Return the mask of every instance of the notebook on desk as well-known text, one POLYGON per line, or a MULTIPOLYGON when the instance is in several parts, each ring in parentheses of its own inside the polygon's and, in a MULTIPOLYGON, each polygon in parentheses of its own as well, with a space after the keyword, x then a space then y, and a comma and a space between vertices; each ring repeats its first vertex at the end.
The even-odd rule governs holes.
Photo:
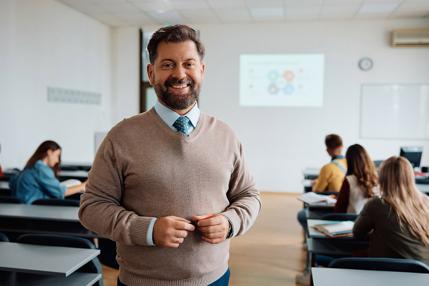
POLYGON ((336 199, 326 195, 322 195, 312 192, 307 192, 309 193, 305 193, 299 196, 298 199, 299 200, 310 205, 312 205, 322 203, 330 204, 335 205, 336 201, 336 199))
POLYGON ((320 224, 313 226, 314 229, 324 234, 329 237, 350 237, 353 235, 352 232, 354 224, 354 222, 352 221, 341 221, 343 222, 328 223, 324 224, 320 224))

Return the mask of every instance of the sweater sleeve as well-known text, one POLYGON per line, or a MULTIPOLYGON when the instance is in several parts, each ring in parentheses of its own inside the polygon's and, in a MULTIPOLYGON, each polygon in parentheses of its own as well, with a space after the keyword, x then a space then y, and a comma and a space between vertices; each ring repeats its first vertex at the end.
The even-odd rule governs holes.
POLYGON ((379 199, 377 198, 373 198, 368 201, 365 205, 363 209, 355 222, 353 229, 353 234, 356 239, 366 239, 368 235, 374 228, 375 224, 374 217, 376 214, 375 210, 377 209, 377 203, 379 199))
POLYGON ((336 202, 334 212, 337 213, 346 213, 348 208, 350 193, 350 187, 347 178, 344 178, 343 183, 336 202))
POLYGON ((254 223, 259 213, 261 208, 260 193, 255 187, 254 181, 245 164, 242 147, 240 143, 238 158, 234 165, 234 169, 230 178, 229 189, 227 194, 230 204, 222 214, 229 220, 232 228, 232 233, 231 237, 244 234, 254 223))
POLYGON ((107 137, 100 146, 89 175, 86 191, 82 196, 79 212, 79 217, 82 224, 87 228, 104 237, 129 245, 148 245, 148 240, 147 238, 148 230, 153 219, 152 217, 142 217, 133 212, 126 209, 121 205, 121 201, 123 189, 123 179, 121 163, 116 159, 121 156, 115 152, 115 148, 113 142, 107 137))

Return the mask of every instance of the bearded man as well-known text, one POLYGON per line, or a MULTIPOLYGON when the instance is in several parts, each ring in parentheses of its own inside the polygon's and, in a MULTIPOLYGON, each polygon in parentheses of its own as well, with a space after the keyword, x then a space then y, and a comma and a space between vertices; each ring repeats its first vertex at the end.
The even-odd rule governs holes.
POLYGON ((147 68, 149 78, 156 91, 158 102, 151 110, 125 120, 111 129, 98 150, 86 187, 86 193, 82 196, 79 214, 82 224, 99 235, 117 241, 117 261, 120 266, 118 285, 215 286, 228 285, 230 273, 228 263, 230 239, 246 232, 254 223, 261 207, 259 194, 244 161, 242 146, 230 128, 220 120, 200 112, 198 105, 198 99, 204 75, 204 48, 193 29, 184 25, 163 27, 154 33, 148 45, 150 61, 147 68))

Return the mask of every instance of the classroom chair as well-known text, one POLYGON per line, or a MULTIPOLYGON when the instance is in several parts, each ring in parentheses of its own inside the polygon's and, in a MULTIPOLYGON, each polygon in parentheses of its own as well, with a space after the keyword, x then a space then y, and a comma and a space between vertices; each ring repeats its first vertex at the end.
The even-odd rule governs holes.
POLYGON ((351 269, 370 270, 389 271, 402 272, 429 273, 429 266, 424 263, 420 261, 411 259, 391 258, 356 257, 355 257, 348 258, 339 258, 332 261, 329 265, 330 268, 340 268, 351 269))
POLYGON ((324 220, 330 220, 347 221, 354 221, 356 220, 358 216, 357 214, 347 213, 330 213, 328 214, 322 215, 321 219, 324 220))

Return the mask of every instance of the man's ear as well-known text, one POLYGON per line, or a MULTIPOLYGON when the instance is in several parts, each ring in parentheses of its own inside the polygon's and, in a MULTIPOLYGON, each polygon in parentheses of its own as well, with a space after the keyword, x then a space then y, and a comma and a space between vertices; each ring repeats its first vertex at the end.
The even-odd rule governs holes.
POLYGON ((206 66, 204 62, 201 62, 201 70, 202 78, 203 80, 205 76, 205 72, 206 66))
POLYGON ((153 73, 154 68, 153 64, 148 64, 147 67, 147 73, 149 81, 149 82, 153 87, 154 83, 154 71, 153 73))

